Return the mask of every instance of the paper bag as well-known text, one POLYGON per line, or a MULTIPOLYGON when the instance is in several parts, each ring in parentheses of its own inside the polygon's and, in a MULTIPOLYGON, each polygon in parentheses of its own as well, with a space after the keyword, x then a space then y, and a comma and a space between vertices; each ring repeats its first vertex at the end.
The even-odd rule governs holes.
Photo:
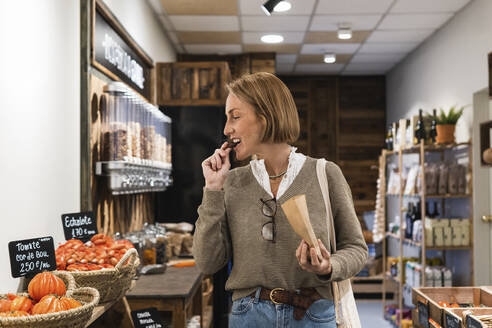
POLYGON ((291 198, 282 204, 281 206, 288 220, 294 231, 312 247, 314 247, 319 259, 323 258, 322 257, 318 242, 311 224, 309 217, 305 195, 304 194, 298 195, 291 198))

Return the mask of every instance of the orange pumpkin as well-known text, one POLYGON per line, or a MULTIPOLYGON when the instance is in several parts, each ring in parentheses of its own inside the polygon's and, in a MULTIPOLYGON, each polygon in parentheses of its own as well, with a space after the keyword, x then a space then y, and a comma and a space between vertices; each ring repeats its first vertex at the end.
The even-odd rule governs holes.
POLYGON ((7 297, 8 299, 12 301, 13 300, 17 297, 17 295, 9 293, 8 292, 7 297))
POLYGON ((0 313, 0 317, 20 317, 29 316, 29 313, 25 311, 11 311, 7 312, 4 312, 0 313))
POLYGON ((82 306, 82 304, 76 300, 72 298, 66 297, 61 297, 60 300, 60 302, 62 302, 66 304, 67 310, 70 309, 76 308, 82 306))
POLYGON ((31 281, 28 286, 28 292, 32 299, 38 301, 46 295, 51 294, 55 294, 59 296, 63 296, 66 292, 66 287, 64 282, 60 278, 49 272, 44 272, 36 275, 31 281))
POLYGON ((6 299, 0 299, 0 312, 6 312, 10 311, 11 301, 12 300, 6 299))
POLYGON ((32 302, 30 298, 26 296, 16 296, 16 298, 12 300, 10 308, 10 311, 23 311, 28 312, 31 310, 32 306, 32 302))
POLYGON ((32 310, 32 314, 41 314, 57 312, 67 310, 66 305, 64 302, 60 302, 60 297, 58 297, 54 295, 46 295, 35 305, 34 306, 32 310))

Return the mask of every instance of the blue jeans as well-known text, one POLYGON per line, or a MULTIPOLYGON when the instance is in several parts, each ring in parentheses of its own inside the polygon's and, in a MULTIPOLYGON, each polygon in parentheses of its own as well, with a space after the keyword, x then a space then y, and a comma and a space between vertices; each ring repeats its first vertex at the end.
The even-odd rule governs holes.
POLYGON ((258 288, 255 298, 248 296, 237 300, 233 302, 231 313, 229 317, 229 328, 247 328, 245 327, 257 328, 336 328, 336 318, 334 304, 332 300, 326 299, 321 299, 311 304, 304 316, 301 320, 295 320, 293 314, 293 306, 285 304, 275 304, 270 301, 260 300, 259 296, 261 288, 258 288))

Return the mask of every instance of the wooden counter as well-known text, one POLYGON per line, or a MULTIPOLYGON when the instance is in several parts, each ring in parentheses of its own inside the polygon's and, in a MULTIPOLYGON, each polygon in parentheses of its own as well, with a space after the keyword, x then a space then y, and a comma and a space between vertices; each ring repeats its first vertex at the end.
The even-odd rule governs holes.
POLYGON ((137 280, 136 286, 126 295, 131 311, 151 307, 156 307, 158 311, 172 312, 172 327, 177 328, 186 327, 187 320, 193 315, 201 315, 201 327, 209 327, 211 323, 211 315, 212 307, 207 305, 208 301, 205 297, 211 298, 210 284, 206 282, 206 278, 200 273, 196 267, 187 267, 179 268, 169 267, 164 274, 148 275, 143 275, 137 280), (201 294, 204 288, 206 293, 201 294))

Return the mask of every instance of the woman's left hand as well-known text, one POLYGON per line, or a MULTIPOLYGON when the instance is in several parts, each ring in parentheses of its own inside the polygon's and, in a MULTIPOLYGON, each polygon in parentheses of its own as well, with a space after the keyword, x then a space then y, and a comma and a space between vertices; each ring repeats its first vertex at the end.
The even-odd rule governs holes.
POLYGON ((320 275, 326 275, 331 273, 332 267, 331 269, 330 254, 326 248, 323 244, 319 238, 318 241, 322 257, 323 258, 319 259, 316 253, 315 248, 308 245, 306 241, 302 240, 299 246, 296 251, 296 256, 298 260, 299 264, 303 270, 320 275))

